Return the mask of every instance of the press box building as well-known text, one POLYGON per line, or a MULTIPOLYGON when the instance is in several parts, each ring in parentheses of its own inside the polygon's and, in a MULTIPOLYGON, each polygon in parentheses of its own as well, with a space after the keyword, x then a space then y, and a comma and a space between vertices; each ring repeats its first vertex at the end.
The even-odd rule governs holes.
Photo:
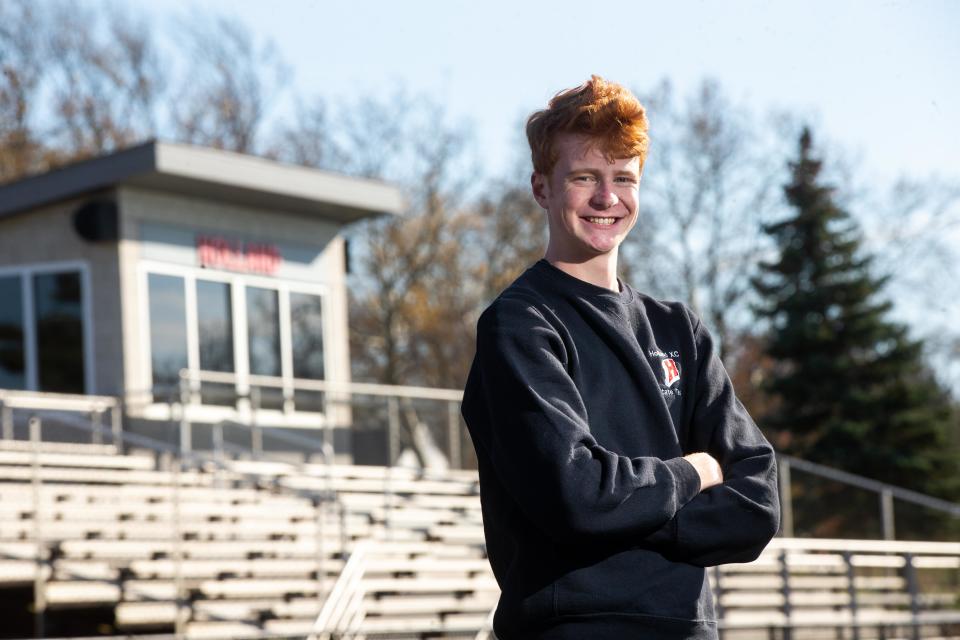
POLYGON ((323 394, 298 388, 297 381, 348 381, 350 376, 344 226, 370 216, 399 213, 403 202, 397 189, 388 185, 213 149, 154 141, 0 187, 0 388, 124 397, 129 422, 169 422, 182 369, 204 377, 189 419, 199 423, 248 418, 254 397, 259 421, 265 425, 317 427, 332 418, 323 394))

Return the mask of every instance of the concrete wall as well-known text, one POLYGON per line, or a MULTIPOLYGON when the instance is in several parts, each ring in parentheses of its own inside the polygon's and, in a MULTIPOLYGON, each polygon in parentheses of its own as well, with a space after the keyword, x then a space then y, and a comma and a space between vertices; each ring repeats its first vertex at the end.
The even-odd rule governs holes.
POLYGON ((92 380, 88 382, 88 391, 97 394, 112 395, 121 393, 124 375, 122 344, 118 338, 121 334, 120 281, 117 242, 92 243, 80 237, 73 228, 72 213, 81 205, 95 196, 89 196, 64 202, 0 219, 0 267, 30 265, 70 261, 80 262, 86 265, 89 273, 88 286, 92 320, 92 380))

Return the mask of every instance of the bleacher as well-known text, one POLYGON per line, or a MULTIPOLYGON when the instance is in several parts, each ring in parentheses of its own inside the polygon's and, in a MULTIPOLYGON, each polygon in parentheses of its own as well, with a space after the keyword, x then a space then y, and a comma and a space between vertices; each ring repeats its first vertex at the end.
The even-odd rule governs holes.
MULTIPOLYGON (((425 473, 407 469, 349 465, 295 464, 246 460, 181 468, 172 458, 154 453, 121 455, 112 446, 0 441, 0 589, 37 586, 37 602, 48 612, 101 608, 112 612, 110 634, 183 633, 186 638, 303 637, 460 638, 489 637, 489 621, 499 591, 486 561, 476 473, 468 471, 425 473)), ((710 569, 724 639, 795 638, 960 638, 960 543, 777 538, 756 562, 710 569)))
POLYGON ((178 614, 184 618, 180 627, 189 638, 229 638, 257 636, 264 632, 307 635, 344 565, 345 549, 350 553, 362 540, 376 544, 362 582, 374 605, 366 608, 366 625, 381 635, 400 629, 441 629, 457 620, 456 629, 476 631, 498 595, 485 557, 476 480, 470 473, 452 472, 438 479, 406 470, 364 466, 314 465, 300 468, 272 463, 236 462, 229 469, 157 470, 155 456, 108 454, 104 447, 81 445, 46 447, 34 454, 21 442, 0 440, 0 586, 33 585, 42 567, 43 601, 48 610, 83 607, 112 607, 117 632, 162 632, 175 630, 178 614), (336 492, 337 500, 310 498, 336 492))

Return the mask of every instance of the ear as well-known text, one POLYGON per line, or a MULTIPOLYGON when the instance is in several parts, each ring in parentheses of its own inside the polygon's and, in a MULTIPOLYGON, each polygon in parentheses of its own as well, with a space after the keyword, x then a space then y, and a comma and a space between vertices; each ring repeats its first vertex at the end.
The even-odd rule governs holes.
POLYGON ((548 210, 548 202, 550 185, 548 176, 534 171, 531 176, 531 185, 532 193, 536 201, 544 210, 548 210))

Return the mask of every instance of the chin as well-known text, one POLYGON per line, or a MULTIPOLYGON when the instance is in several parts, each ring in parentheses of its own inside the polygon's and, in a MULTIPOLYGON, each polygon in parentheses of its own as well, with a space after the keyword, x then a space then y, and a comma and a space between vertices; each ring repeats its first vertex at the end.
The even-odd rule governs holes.
POLYGON ((617 243, 610 245, 597 246, 593 245, 589 248, 593 251, 592 252, 599 255, 608 254, 617 250, 621 243, 617 242, 617 243))

